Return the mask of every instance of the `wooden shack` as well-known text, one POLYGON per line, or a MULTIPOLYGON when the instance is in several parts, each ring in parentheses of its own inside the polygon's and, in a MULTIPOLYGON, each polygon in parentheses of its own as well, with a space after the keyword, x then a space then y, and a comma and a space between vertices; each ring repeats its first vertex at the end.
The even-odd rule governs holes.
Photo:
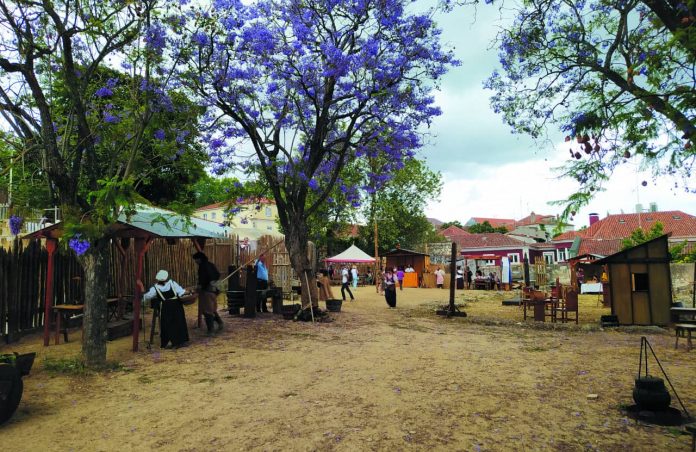
POLYGON ((407 275, 404 281, 404 287, 418 287, 420 280, 422 277, 429 264, 429 255, 427 254, 405 249, 397 248, 381 255, 386 261, 386 268, 400 268, 404 269, 410 266, 416 271, 414 276, 407 275))
POLYGON ((611 296, 611 306, 612 314, 617 316, 620 325, 666 325, 670 323, 670 310, 672 299, 672 291, 670 269, 670 254, 668 248, 668 234, 593 262, 596 265, 606 265, 609 279, 609 288, 611 296))

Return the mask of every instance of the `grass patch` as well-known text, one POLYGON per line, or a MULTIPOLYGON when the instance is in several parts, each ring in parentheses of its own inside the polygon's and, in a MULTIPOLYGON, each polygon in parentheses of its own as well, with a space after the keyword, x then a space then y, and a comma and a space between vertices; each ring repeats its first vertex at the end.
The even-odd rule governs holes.
POLYGON ((313 338, 317 337, 318 336, 314 333, 306 332, 292 332, 288 334, 291 336, 313 338))
POLYGON ((415 324, 407 324, 393 323, 389 323, 390 327, 398 329, 402 329, 411 331, 426 332, 431 332, 432 330, 433 329, 427 327, 415 324))
POLYGON ((534 352, 544 352, 550 350, 550 348, 549 347, 537 346, 532 346, 528 347, 525 347, 524 349, 525 351, 534 352))
POLYGON ((138 378, 138 382, 144 384, 149 384, 153 382, 153 379, 150 377, 146 375, 140 375, 138 378))
POLYGON ((92 373, 92 370, 88 368, 84 362, 80 357, 64 358, 59 358, 45 357, 43 364, 43 368, 48 372, 52 374, 85 375, 92 373))
POLYGON ((43 368, 49 373, 54 375, 58 374, 82 376, 91 374, 95 372, 128 372, 133 370, 119 362, 111 361, 107 361, 104 365, 93 367, 88 367, 81 357, 76 357, 61 358, 45 357, 43 364, 43 368))

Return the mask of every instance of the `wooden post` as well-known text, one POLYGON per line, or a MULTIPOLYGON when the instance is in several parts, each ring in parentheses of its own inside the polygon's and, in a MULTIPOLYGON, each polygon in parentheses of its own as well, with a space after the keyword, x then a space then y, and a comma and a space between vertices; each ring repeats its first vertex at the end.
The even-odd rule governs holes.
POLYGON ((48 346, 50 338, 50 332, 49 332, 51 320, 51 315, 54 291, 54 255, 57 248, 57 239, 48 237, 46 239, 46 247, 48 254, 48 258, 46 280, 46 284, 44 314, 44 346, 48 346))
POLYGON ((456 270, 457 246, 455 242, 452 242, 451 249, 450 275, 450 289, 449 310, 450 314, 454 314, 455 310, 455 291, 456 287, 455 284, 456 270))
MULTIPOLYGON (((136 283, 134 291, 133 308, 133 334, 132 332, 133 343, 132 350, 137 353, 138 350, 138 342, 140 326, 140 320, 141 302, 142 292, 136 283)), ((139 237, 135 239, 135 250, 137 262, 136 265, 136 280, 142 280, 143 264, 144 255, 151 241, 151 237, 145 238, 139 237)))
POLYGON ((375 215, 374 222, 374 240, 375 258, 374 273, 373 277, 375 284, 376 289, 376 293, 380 293, 379 292, 380 283, 377 282, 377 277, 378 279, 380 265, 379 264, 378 241, 378 232, 376 216, 375 215))

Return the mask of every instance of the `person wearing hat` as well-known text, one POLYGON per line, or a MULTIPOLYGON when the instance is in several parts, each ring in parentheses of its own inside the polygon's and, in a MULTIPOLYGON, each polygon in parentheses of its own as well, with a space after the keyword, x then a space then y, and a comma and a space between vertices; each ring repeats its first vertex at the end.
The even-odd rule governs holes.
POLYGON ((209 336, 214 334, 215 323, 218 323, 217 332, 224 330, 224 323, 219 315, 217 311, 217 289, 211 284, 220 278, 220 274, 214 264, 209 261, 206 255, 202 252, 196 252, 192 257, 198 265, 198 285, 199 301, 204 317, 207 329, 207 333, 209 336))
MULTIPOLYGON (((173 348, 179 348, 189 341, 187 325, 183 305, 179 297, 185 295, 185 290, 175 281, 169 278, 169 273, 165 270, 161 270, 155 275, 156 282, 143 296, 144 301, 153 300, 153 306, 157 310, 156 305, 161 304, 160 315, 160 335, 162 348, 168 348, 170 341, 173 348)), ((138 280, 137 283, 140 289, 144 292, 142 281, 138 280)))

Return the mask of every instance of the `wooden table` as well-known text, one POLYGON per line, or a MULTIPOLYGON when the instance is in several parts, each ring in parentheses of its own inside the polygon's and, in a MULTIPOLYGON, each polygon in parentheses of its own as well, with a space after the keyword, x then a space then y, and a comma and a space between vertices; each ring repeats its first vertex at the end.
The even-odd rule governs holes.
MULTIPOLYGON (((68 321, 71 317, 83 314, 84 304, 61 304, 59 305, 54 305, 53 310, 55 314, 55 322, 56 326, 55 333, 55 345, 59 345, 59 341, 61 329, 61 323, 64 323, 64 327, 62 331, 64 335, 64 341, 68 343, 68 321)), ((121 298, 115 297, 107 298, 107 321, 118 319, 120 314, 121 298)))
POLYGON ((696 308, 680 307, 672 307, 670 309, 672 320, 673 322, 688 323, 696 323, 696 308), (681 316, 690 317, 687 319, 682 319, 681 316))

